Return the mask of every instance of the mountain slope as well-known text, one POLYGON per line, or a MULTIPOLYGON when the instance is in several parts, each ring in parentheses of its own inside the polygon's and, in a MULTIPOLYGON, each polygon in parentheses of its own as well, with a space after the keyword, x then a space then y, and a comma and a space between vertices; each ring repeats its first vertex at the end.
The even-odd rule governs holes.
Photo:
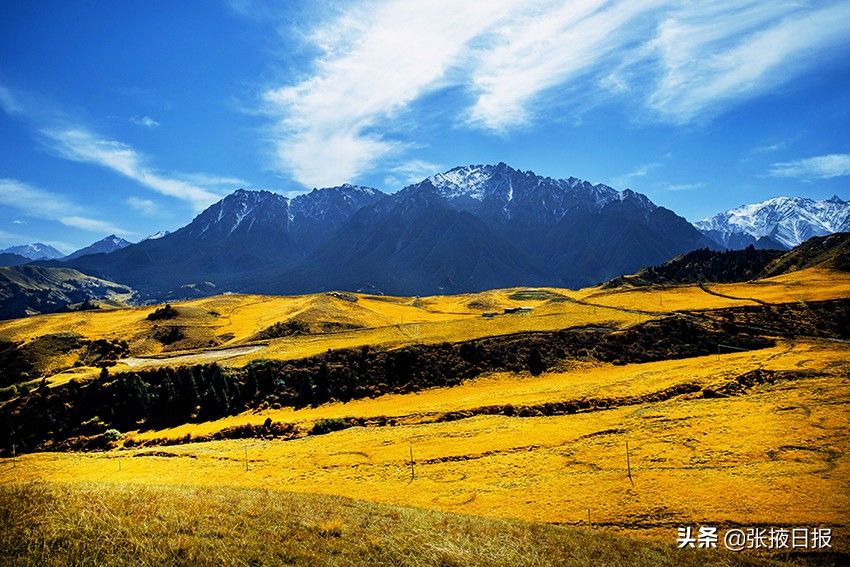
POLYGON ((469 212, 453 209, 434 190, 404 190, 358 212, 326 243, 294 270, 269 279, 278 283, 272 288, 278 291, 314 291, 318 289, 359 289, 401 294, 442 293, 483 289, 508 285, 530 285, 545 282, 545 274, 530 258, 482 220, 469 212))
POLYGON ((850 230, 850 203, 835 196, 830 199, 821 201, 800 197, 778 197, 754 204, 744 205, 696 222, 695 226, 723 247, 734 248, 742 248, 750 244, 757 244, 761 239, 761 247, 780 246, 789 249, 813 237, 850 230))
POLYGON ((129 284, 147 297, 159 299, 235 291, 275 293, 298 293, 332 289, 360 289, 405 295, 459 292, 517 285, 564 285, 577 288, 661 262, 692 249, 716 246, 684 219, 630 190, 621 191, 575 178, 553 179, 500 164, 461 166, 433 176, 389 196, 370 188, 348 185, 318 190, 290 199, 265 191, 238 191, 207 209, 181 230, 107 254, 71 259, 67 265, 99 277, 129 284))
POLYGON ((850 271, 850 233, 838 233, 823 237, 813 237, 789 251, 771 250, 760 250, 751 245, 744 249, 720 251, 705 249, 699 249, 676 257, 662 264, 645 268, 634 274, 617 277, 607 282, 604 287, 616 287, 624 284, 638 286, 703 283, 724 283, 743 282, 771 277, 795 271, 813 267, 842 271, 850 271))
POLYGON ((0 251, 0 253, 9 253, 18 255, 33 260, 49 260, 62 258, 64 254, 53 247, 42 243, 33 243, 24 245, 10 247, 0 251))
POLYGON ((132 244, 132 243, 113 234, 102 239, 88 246, 78 250, 65 257, 64 260, 71 260, 85 255, 96 254, 107 254, 126 247, 132 244))
POLYGON ((89 276, 72 269, 28 265, 22 266, 0 268, 0 320, 40 313, 50 313, 66 311, 69 305, 94 300, 115 300, 122 301, 128 298, 133 291, 126 286, 89 276))
POLYGON ((25 264, 30 262, 30 259, 20 255, 12 253, 0 252, 0 266, 15 266, 25 264))
POLYGON ((770 277, 792 271, 813 267, 817 267, 843 271, 850 271, 850 233, 844 232, 822 237, 813 237, 767 265, 763 271, 762 277, 770 277))
POLYGON ((388 293, 424 294, 542 283, 580 287, 666 260, 672 256, 695 248, 716 246, 682 218, 652 203, 647 197, 626 189, 623 193, 604 185, 595 185, 573 178, 557 180, 519 171, 503 164, 462 166, 434 176, 384 198, 343 226, 327 249, 306 261, 319 266, 344 266, 345 277, 332 277, 331 268, 317 269, 306 266, 297 273, 280 274, 278 282, 300 281, 299 290, 320 289, 323 284, 361 289, 368 284, 388 293), (451 231, 453 219, 470 227, 466 230, 451 231), (429 215, 443 215, 443 222, 428 222, 429 215), (401 223, 409 229, 404 233, 393 223, 401 223), (410 278, 399 270, 412 270, 410 278))
POLYGON ((84 256, 67 261, 67 265, 93 275, 126 283, 139 290, 146 296, 155 298, 182 297, 220 292, 254 290, 250 272, 292 264, 305 256, 328 227, 335 227, 361 207, 379 198, 378 190, 350 186, 317 190, 291 200, 273 192, 238 190, 202 212, 187 226, 156 238, 150 238, 107 255, 84 256), (328 202, 328 207, 313 206, 320 201, 328 202))

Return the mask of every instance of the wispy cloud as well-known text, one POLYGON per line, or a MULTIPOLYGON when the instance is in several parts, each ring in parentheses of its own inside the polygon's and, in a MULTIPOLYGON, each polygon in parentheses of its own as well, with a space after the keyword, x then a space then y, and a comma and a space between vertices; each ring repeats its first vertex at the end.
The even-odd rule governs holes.
POLYGON ((653 162, 640 165, 633 170, 625 174, 614 177, 610 181, 613 187, 623 187, 627 186, 635 180, 646 176, 651 172, 661 167, 664 164, 657 162, 653 162))
POLYGON ((686 183, 670 184, 665 186, 666 190, 676 192, 693 190, 705 187, 707 185, 702 182, 696 182, 692 183, 686 183))
POLYGON ((318 54, 307 74, 294 83, 270 85, 262 94, 264 110, 274 118, 270 139, 273 165, 307 186, 330 185, 349 180, 391 160, 401 160, 412 144, 396 133, 430 113, 416 115, 431 93, 450 90, 458 103, 447 106, 442 118, 462 127, 473 127, 499 133, 586 109, 603 101, 627 103, 639 119, 681 124, 709 119, 737 103, 761 95, 838 58, 850 41, 850 1, 808 3, 795 0, 731 0, 726 2, 684 3, 672 0, 501 0, 494 2, 388 0, 351 5, 306 36, 318 54))
POLYGON ((120 142, 101 138, 84 129, 42 129, 42 133, 48 140, 51 147, 62 157, 75 161, 96 164, 105 167, 133 180, 140 184, 161 194, 187 201, 197 210, 205 208, 220 198, 218 194, 181 179, 161 174, 147 166, 144 157, 133 148, 120 142))
POLYGON ((850 154, 827 154, 829 155, 818 156, 786 162, 781 162, 773 164, 768 171, 768 175, 774 177, 792 177, 804 179, 823 179, 850 175, 850 154))
POLYGON ((0 108, 9 115, 14 115, 23 113, 23 108, 21 104, 12 92, 7 88, 0 84, 0 108))
POLYGON ((153 215, 157 212, 158 208, 157 204, 152 200, 132 196, 126 199, 127 205, 139 212, 145 215, 149 216, 153 215))
POLYGON ((779 141, 781 142, 770 143, 761 145, 754 148, 750 151, 750 154, 757 154, 772 153, 784 149, 787 145, 787 141, 779 141))
POLYGON ((144 116, 140 117, 138 116, 134 116, 129 119, 131 123, 140 126, 151 129, 159 127, 160 123, 148 116, 144 116))
POLYGON ((0 205, 8 206, 18 210, 29 216, 58 222, 66 226, 99 233, 111 233, 130 236, 136 234, 105 221, 86 216, 84 208, 61 195, 38 188, 14 179, 0 179, 0 205))
POLYGON ((313 73, 296 84, 269 89, 263 94, 267 109, 277 120, 272 132, 275 167, 291 173, 296 180, 307 186, 331 185, 352 180, 384 158, 402 150, 406 145, 401 141, 387 138, 377 131, 378 126, 403 112, 411 103, 426 93, 457 80, 449 77, 451 70, 467 56, 470 42, 522 3, 516 0, 493 0, 484 8, 477 2, 397 0, 378 4, 369 3, 351 9, 314 32, 311 39, 322 54, 315 60, 313 73))
POLYGON ((385 177, 384 182, 389 188, 400 188, 420 181, 438 172, 444 168, 441 165, 418 159, 414 159, 392 166, 389 170, 390 174, 385 177))
POLYGON ((24 225, 28 224, 27 223, 26 221, 19 219, 17 219, 13 221, 13 224, 24 225))
POLYGON ((735 2, 689 4, 669 14, 659 26, 657 35, 650 45, 649 53, 658 58, 659 78, 648 100, 649 106, 665 117, 680 122, 688 122, 706 112, 713 114, 735 101, 756 96, 794 78, 826 58, 834 57, 834 49, 850 40, 846 23, 850 18, 850 2, 819 3, 812 10, 798 2, 783 1, 765 2, 754 0, 740 0, 735 2))
POLYGON ((186 174, 179 174, 179 177, 191 183, 207 188, 219 188, 231 191, 240 188, 251 187, 251 182, 237 177, 220 176, 204 173, 188 173, 186 174))
MULTIPOLYGON (((619 50, 631 44, 651 29, 640 17, 661 4, 658 0, 610 2, 603 0, 583 0, 563 3, 540 3, 530 11, 530 15, 518 15, 500 30, 492 48, 485 53, 472 76, 472 86, 476 99, 470 111, 470 121, 495 131, 527 123, 534 99, 543 92, 604 65, 610 68, 615 61, 611 59, 619 50)), ((626 85, 609 74, 606 80, 616 83, 619 90, 624 90, 626 85)))
MULTIPOLYGON (((221 198, 220 189, 230 185, 242 185, 244 180, 201 173, 184 174, 158 171, 149 164, 149 158, 129 145, 97 134, 85 127, 79 125, 49 104, 35 99, 32 95, 22 98, 0 84, 0 106, 7 114, 21 117, 30 123, 43 138, 49 148, 65 159, 102 166, 118 173, 155 192, 188 202, 196 210, 201 210, 221 198)), ((154 127, 155 121, 146 116, 138 120, 143 126, 154 127)))

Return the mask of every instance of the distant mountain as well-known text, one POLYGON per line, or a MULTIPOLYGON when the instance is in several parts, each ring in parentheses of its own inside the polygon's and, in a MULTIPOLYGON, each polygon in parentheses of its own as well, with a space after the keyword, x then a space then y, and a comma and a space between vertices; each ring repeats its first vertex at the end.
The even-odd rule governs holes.
POLYGON ((315 245, 316 238, 323 238, 360 208, 377 200, 384 194, 372 188, 344 185, 339 187, 321 189, 290 199, 272 192, 238 190, 202 212, 187 226, 157 238, 150 238, 103 256, 84 256, 68 261, 66 265, 105 279, 127 283, 147 296, 157 298, 249 290, 253 290, 251 272, 290 265, 304 258, 315 245))
POLYGON ((147 240, 155 240, 163 237, 171 233, 169 232, 171 231, 159 231, 153 234, 144 239, 147 240))
POLYGON ((131 285, 146 299, 165 299, 226 292, 295 293, 332 289, 358 289, 397 294, 449 293, 519 285, 558 285, 577 287, 594 284, 698 248, 718 247, 687 221, 636 192, 587 182, 576 178, 554 179, 500 164, 457 167, 389 195, 372 188, 349 185, 315 190, 291 199, 266 191, 237 191, 200 213, 190 224, 174 232, 106 254, 79 256, 61 264, 94 276, 131 285))
POLYGON ((302 292, 333 288, 404 294, 419 294, 498 287, 508 280, 518 285, 545 282, 546 275, 533 260, 482 219, 468 212, 453 208, 436 192, 420 189, 408 189, 384 198, 373 205, 361 209, 330 238, 294 269, 274 272, 271 277, 262 282, 265 289, 281 293, 302 292))
POLYGON ((133 291, 129 287, 89 276, 72 269, 27 265, 21 266, 0 268, 0 320, 36 314, 67 311, 72 304, 86 304, 98 300, 117 302, 128 300, 133 291))
POLYGON ((93 254, 107 254, 126 247, 132 243, 113 234, 88 246, 76 251, 64 258, 64 260, 71 260, 83 256, 93 254))
POLYGON ((475 165, 455 168, 389 195, 356 213, 338 232, 295 269, 280 271, 262 281, 265 288, 279 293, 334 288, 374 290, 397 294, 449 293, 515 285, 564 285, 574 287, 592 284, 696 248, 717 246, 682 218, 630 190, 621 192, 605 185, 596 185, 574 178, 557 180, 517 170, 502 163, 495 165, 475 165))
POLYGON ((0 253, 9 253, 18 255, 33 260, 49 260, 62 258, 65 255, 51 246, 41 243, 33 243, 19 246, 13 246, 0 251, 0 253))
POLYGON ((0 255, 0 266, 15 266, 25 264, 30 262, 31 260, 23 256, 17 254, 1 252, 0 255))
POLYGON ((835 196, 830 199, 821 201, 800 197, 778 197, 754 204, 744 205, 693 223, 703 233, 723 247, 737 249, 752 244, 762 248, 791 248, 814 236, 819 236, 850 230, 850 203, 835 196))

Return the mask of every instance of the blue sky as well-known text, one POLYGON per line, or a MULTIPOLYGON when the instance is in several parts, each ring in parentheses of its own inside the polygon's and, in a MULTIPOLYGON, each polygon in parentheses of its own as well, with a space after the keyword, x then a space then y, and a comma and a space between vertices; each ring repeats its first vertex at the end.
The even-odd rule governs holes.
POLYGON ((656 0, 492 0, 488 2, 398 0, 336 3, 227 1, 63 2, 28 1, 0 3, 0 247, 41 240, 68 252, 113 232, 134 241, 159 230, 178 228, 211 203, 239 187, 268 189, 287 194, 351 181, 390 191, 456 165, 500 162, 553 177, 573 176, 642 192, 692 221, 735 206, 779 195, 850 198, 850 2, 761 1, 675 2, 656 0))

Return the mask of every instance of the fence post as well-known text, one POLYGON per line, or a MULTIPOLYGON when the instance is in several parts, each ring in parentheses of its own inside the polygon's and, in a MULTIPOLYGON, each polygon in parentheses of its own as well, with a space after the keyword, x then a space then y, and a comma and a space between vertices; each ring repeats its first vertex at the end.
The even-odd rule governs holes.
POLYGON ((632 477, 630 465, 630 461, 629 450, 628 441, 626 441, 626 447, 627 467, 628 477, 633 488, 634 488, 634 483, 632 477))

